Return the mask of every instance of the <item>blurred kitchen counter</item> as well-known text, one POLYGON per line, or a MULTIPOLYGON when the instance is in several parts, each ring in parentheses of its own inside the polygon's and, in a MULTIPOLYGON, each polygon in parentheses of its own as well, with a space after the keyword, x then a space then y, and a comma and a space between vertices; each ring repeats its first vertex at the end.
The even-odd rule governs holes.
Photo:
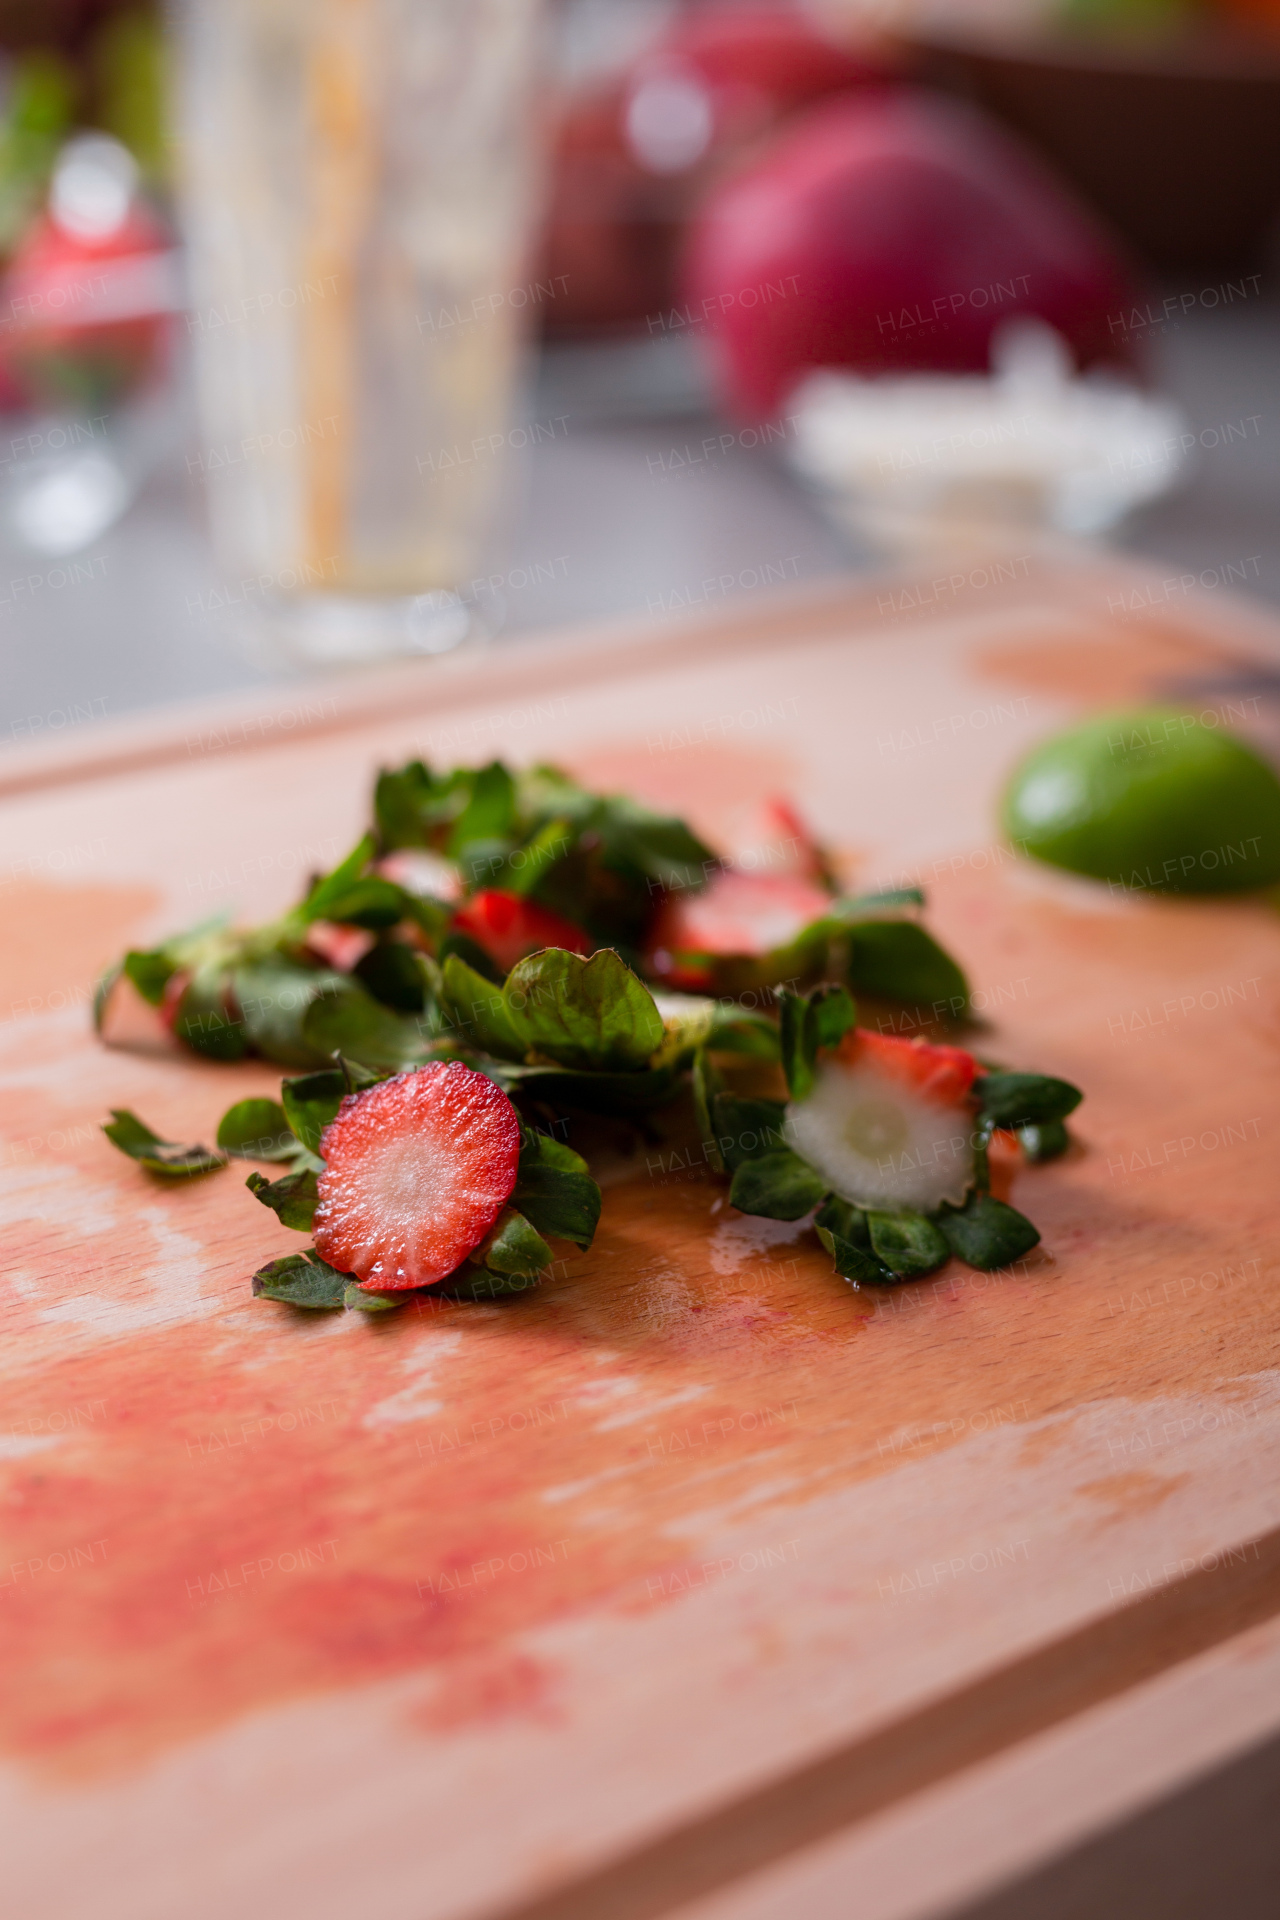
MULTIPOLYGON (((470 598, 506 643, 561 625, 649 616, 661 622, 749 594, 782 592, 839 572, 884 566, 883 557, 851 545, 787 471, 779 451, 789 429, 780 420, 763 444, 708 413, 696 342, 669 335, 618 347, 554 350, 516 418, 536 429, 515 473, 509 531, 470 598)), ((256 642, 252 598, 221 577, 204 533, 202 489, 194 430, 178 420, 173 453, 126 518, 71 564, 0 558, 0 746, 142 708, 247 688, 286 676, 256 642)), ((1158 383, 1182 406, 1198 442, 1184 487, 1129 522, 1117 544, 1143 558, 1168 565, 1176 594, 1237 590, 1280 604, 1280 449, 1275 410, 1280 390, 1280 308, 1261 299, 1214 312, 1194 311, 1152 334, 1149 353, 1158 383)))

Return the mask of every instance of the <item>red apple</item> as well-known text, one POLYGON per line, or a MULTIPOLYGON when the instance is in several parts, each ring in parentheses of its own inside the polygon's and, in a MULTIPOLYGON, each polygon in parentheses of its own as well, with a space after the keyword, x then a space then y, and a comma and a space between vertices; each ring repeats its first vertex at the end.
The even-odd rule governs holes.
POLYGON ((547 328, 562 332, 603 325, 621 326, 661 314, 672 302, 674 259, 682 229, 698 196, 719 171, 788 113, 818 98, 884 77, 879 59, 855 54, 827 37, 803 15, 782 9, 725 7, 681 16, 619 76, 586 85, 564 108, 556 137, 544 258, 537 280, 552 290, 540 303, 547 328))
POLYGON ((683 299, 691 310, 711 313, 724 398, 734 412, 756 419, 778 412, 791 389, 815 367, 848 367, 867 373, 987 369, 991 331, 1017 311, 1042 316, 1068 340, 1081 362, 1123 357, 1123 333, 1110 324, 1132 299, 1132 283, 1116 245, 1096 220, 1021 142, 962 105, 920 90, 875 90, 820 106, 783 131, 743 169, 712 190, 690 234, 685 261, 683 299))

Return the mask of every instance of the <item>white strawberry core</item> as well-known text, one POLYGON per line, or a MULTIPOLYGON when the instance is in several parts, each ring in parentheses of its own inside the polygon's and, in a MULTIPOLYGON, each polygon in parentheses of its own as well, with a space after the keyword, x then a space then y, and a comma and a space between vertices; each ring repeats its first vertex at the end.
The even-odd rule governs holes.
POLYGON ((453 1268, 440 1262, 435 1221, 439 1215, 454 1217, 483 1213, 491 1182, 477 1183, 467 1177, 472 1170, 436 1138, 421 1136, 392 1142, 347 1175, 349 1219, 364 1215, 377 1224, 377 1233, 357 1242, 354 1270, 387 1280, 403 1280, 407 1273, 426 1273, 440 1279, 453 1268), (386 1248, 393 1247, 399 1257, 386 1261, 386 1248))
POLYGON ((946 1201, 961 1205, 973 1174, 972 1117, 965 1108, 944 1106, 923 1098, 866 1065, 850 1067, 833 1060, 818 1067, 813 1093, 806 1100, 788 1105, 782 1130, 785 1141, 824 1179, 835 1194, 856 1206, 882 1211, 907 1209, 929 1212, 946 1201))

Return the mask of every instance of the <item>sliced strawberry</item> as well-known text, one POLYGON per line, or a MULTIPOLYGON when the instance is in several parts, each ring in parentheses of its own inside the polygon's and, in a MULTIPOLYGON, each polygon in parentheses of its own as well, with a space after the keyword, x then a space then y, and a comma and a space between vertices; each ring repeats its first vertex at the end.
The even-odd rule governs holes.
POLYGON ((586 933, 554 912, 519 895, 496 889, 478 891, 454 915, 451 928, 476 942, 505 973, 530 953, 549 947, 561 948, 585 956, 593 952, 593 945, 586 933))
POLYGON ((881 1075, 915 1091, 921 1097, 941 1106, 956 1106, 968 1095, 977 1071, 977 1063, 971 1053, 953 1046, 928 1044, 919 1038, 908 1039, 854 1027, 841 1039, 838 1056, 848 1065, 872 1065, 881 1075))
POLYGON ((695 990, 715 986, 721 970, 717 961, 760 958, 787 949, 808 924, 822 915, 830 904, 830 896, 812 882, 792 875, 720 871, 702 892, 670 894, 662 903, 650 933, 647 958, 652 975, 672 985, 695 990))
POLYGON ((429 1063, 346 1098, 319 1142, 327 1169, 319 1176, 314 1238, 317 1251, 333 1268, 355 1274, 368 1289, 389 1290, 428 1286, 446 1278, 486 1236, 504 1207, 515 1184, 520 1146, 519 1122, 507 1096, 485 1076, 457 1063, 429 1063))
POLYGON ((945 1201, 960 1205, 974 1174, 974 1122, 967 1096, 977 1065, 965 1051, 854 1029, 818 1067, 811 1095, 786 1107, 783 1136, 838 1196, 860 1207, 890 1211, 913 1208, 930 1213, 945 1201))
POLYGON ((821 883, 825 876, 823 854, 806 823, 789 801, 777 795, 745 805, 731 817, 727 839, 721 843, 729 848, 727 864, 732 870, 753 874, 780 875, 821 883))
POLYGON ((311 923, 307 930, 306 943, 308 950, 332 969, 345 972, 351 971, 376 943, 373 934, 359 927, 318 920, 311 923))

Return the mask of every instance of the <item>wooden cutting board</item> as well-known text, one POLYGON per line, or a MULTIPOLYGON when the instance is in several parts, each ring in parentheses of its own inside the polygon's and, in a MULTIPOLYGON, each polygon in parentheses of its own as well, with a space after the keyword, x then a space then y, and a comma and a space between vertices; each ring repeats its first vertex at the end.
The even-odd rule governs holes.
MULTIPOLYGON (((3 1340, 0 1784, 9 1911, 54 1920, 509 1916, 650 1917, 705 1899, 718 1916, 762 1912, 759 1876, 854 1838, 1154 1685, 1280 1614, 1280 1406, 1273 1177, 1280 1049, 1280 919, 1264 901, 1146 899, 1030 868, 999 842, 993 799, 1026 744, 1079 712, 1179 689, 1197 708, 1269 739, 1276 632, 1265 618, 1097 561, 1031 558, 936 580, 863 584, 738 611, 716 624, 518 646, 410 671, 274 690, 254 703, 96 730, 1 765, 3 1340), (102 1048, 88 1031, 92 978, 112 955, 223 908, 262 918, 357 837, 374 770, 417 752, 434 761, 555 758, 583 777, 685 811, 714 842, 763 791, 790 793, 857 883, 921 881, 933 925, 973 978, 983 1051, 1081 1084, 1078 1151, 1016 1182, 1045 1243, 1013 1272, 982 1276, 954 1262, 933 1280, 881 1295, 851 1291, 803 1229, 736 1216, 690 1153, 659 1140, 615 1174, 596 1244, 525 1301, 306 1318, 250 1298, 252 1267, 299 1244, 226 1173, 176 1192, 148 1183, 97 1132, 109 1106, 134 1106, 166 1137, 209 1137, 231 1099, 275 1090, 277 1072, 102 1048)), ((995 1839, 967 1846, 968 1886, 1005 1859, 995 1839)), ((901 1911, 906 1880, 883 1861, 876 1913, 901 1911)), ((1163 1742, 1172 1775, 1198 1764, 1196 1732, 1163 1742)))

